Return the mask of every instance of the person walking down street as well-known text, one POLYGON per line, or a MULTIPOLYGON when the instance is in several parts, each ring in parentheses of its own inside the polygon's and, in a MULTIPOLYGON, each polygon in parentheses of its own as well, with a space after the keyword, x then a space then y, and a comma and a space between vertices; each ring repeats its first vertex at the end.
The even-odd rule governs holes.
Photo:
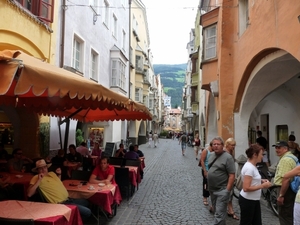
MULTIPOLYGON (((228 152, 232 157, 235 162, 235 151, 236 141, 232 138, 228 138, 225 142, 225 148, 224 150, 228 152)), ((233 196, 233 191, 232 189, 230 196, 230 198, 228 204, 228 210, 227 212, 228 216, 229 216, 236 220, 239 220, 238 216, 236 215, 234 211, 232 202, 233 196)))
MULTIPOLYGON (((209 169, 208 166, 208 160, 212 151, 213 151, 212 147, 212 143, 211 141, 209 145, 208 143, 206 147, 203 151, 201 155, 200 162, 201 163, 199 163, 202 169, 203 183, 203 203, 206 207, 207 206, 209 205, 208 201, 209 195, 210 197, 207 184, 207 174, 209 169)), ((212 211, 212 207, 211 206, 210 211, 212 211)))
POLYGON ((266 179, 261 179, 261 176, 256 166, 257 163, 261 162, 263 155, 263 147, 257 144, 253 144, 246 150, 246 154, 248 158, 248 160, 243 167, 241 171, 241 174, 243 182, 243 187, 240 193, 239 198, 239 202, 241 213, 241 218, 240 225, 250 225, 248 224, 262 225, 261 210, 260 202, 261 194, 261 189, 270 187, 273 185, 266 179))
POLYGON ((290 187, 286 188, 281 187, 284 175, 294 169, 298 160, 296 156, 295 156, 289 151, 289 147, 287 141, 280 141, 272 146, 276 148, 276 153, 280 158, 279 162, 277 166, 275 175, 274 180, 274 184, 279 186, 278 189, 278 199, 277 197, 278 207, 279 219, 280 225, 293 225, 293 211, 296 194, 290 187))
POLYGON ((266 176, 267 174, 268 167, 270 166, 270 164, 268 154, 267 148, 268 144, 268 142, 266 138, 262 136, 262 132, 261 131, 257 131, 257 136, 258 138, 256 139, 256 143, 263 147, 263 157, 262 162, 260 162, 263 166, 262 171, 266 176))
MULTIPOLYGON (((199 138, 199 134, 196 134, 194 140, 193 145, 194 143, 194 148, 196 159, 197 161, 198 159, 199 152, 201 149, 201 140, 199 138)), ((201 155, 201 152, 200 153, 201 155)))
POLYGON ((235 165, 233 157, 227 152, 223 150, 224 148, 224 140, 220 137, 215 137, 212 141, 212 147, 214 152, 212 152, 209 158, 208 165, 209 168, 207 178, 208 184, 208 188, 210 195, 214 212, 214 218, 213 225, 226 225, 227 207, 228 202, 230 197, 230 193, 233 187, 234 182, 235 178, 235 165))
POLYGON ((181 143, 182 154, 184 157, 186 148, 187 138, 186 133, 184 133, 180 136, 179 141, 179 146, 181 143))
POLYGON ((148 147, 151 147, 152 145, 152 137, 153 139, 152 131, 150 131, 148 135, 148 147))
MULTIPOLYGON (((285 192, 288 188, 290 185, 290 180, 294 178, 292 177, 299 176, 300 176, 300 166, 296 166, 294 169, 286 173, 283 177, 281 189, 282 192, 285 192)), ((300 225, 300 188, 299 188, 295 198, 294 209, 293 213, 294 219, 293 224, 296 225, 300 225)))
POLYGON ((159 140, 157 132, 155 132, 153 136, 154 147, 156 148, 157 147, 157 143, 159 143, 159 140))

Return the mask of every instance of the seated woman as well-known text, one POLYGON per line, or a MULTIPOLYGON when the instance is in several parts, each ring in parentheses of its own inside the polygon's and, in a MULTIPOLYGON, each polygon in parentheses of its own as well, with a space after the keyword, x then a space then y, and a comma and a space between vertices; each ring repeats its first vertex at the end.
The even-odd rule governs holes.
POLYGON ((102 150, 99 146, 99 142, 94 142, 94 146, 91 154, 93 156, 98 156, 100 159, 102 152, 102 150))
POLYGON ((91 175, 89 181, 89 183, 97 184, 102 183, 107 184, 105 185, 112 183, 112 184, 116 184, 115 179, 114 181, 115 170, 113 166, 109 165, 109 158, 106 156, 102 156, 102 157, 99 164, 96 166, 91 175))

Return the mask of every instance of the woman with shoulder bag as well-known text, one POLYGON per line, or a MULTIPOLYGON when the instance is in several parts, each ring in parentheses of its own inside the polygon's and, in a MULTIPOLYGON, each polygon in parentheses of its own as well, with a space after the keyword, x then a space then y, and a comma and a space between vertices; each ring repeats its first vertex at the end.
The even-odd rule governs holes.
POLYGON ((199 138, 199 134, 196 134, 194 140, 193 144, 196 158, 196 160, 198 160, 198 156, 201 146, 200 148, 201 142, 201 140, 199 138))
MULTIPOLYGON (((206 147, 202 152, 200 160, 198 165, 202 168, 203 184, 203 203, 205 206, 209 206, 208 199, 210 195, 207 186, 207 173, 209 168, 208 167, 208 161, 210 154, 213 150, 212 149, 212 142, 210 142, 210 144, 206 146, 206 147)), ((212 213, 212 209, 210 206, 210 210, 212 213)))

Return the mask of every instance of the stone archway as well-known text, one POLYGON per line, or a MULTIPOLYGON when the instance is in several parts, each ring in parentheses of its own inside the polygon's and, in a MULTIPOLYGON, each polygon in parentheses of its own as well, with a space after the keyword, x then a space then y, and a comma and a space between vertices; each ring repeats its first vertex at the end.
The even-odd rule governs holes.
MULTIPOLYGON (((259 127, 260 119, 260 115, 268 113, 270 116, 270 136, 269 145, 275 144, 274 123, 281 123, 279 122, 290 123, 282 117, 278 119, 278 115, 283 111, 279 109, 285 108, 284 114, 299 119, 296 113, 290 113, 291 110, 296 110, 300 113, 300 109, 292 109, 292 104, 299 105, 300 101, 296 88, 300 83, 298 77, 300 74, 300 62, 290 54, 282 50, 278 50, 263 57, 257 55, 256 57, 262 59, 255 65, 254 65, 248 75, 248 79, 244 87, 244 91, 236 96, 241 99, 240 103, 236 103, 236 107, 239 105, 235 110, 234 116, 235 138, 237 140, 236 157, 243 154, 248 145, 248 130, 249 126, 259 127)), ((276 159, 276 156, 271 152, 271 161, 276 159)), ((256 61, 254 58, 252 61, 256 61)))

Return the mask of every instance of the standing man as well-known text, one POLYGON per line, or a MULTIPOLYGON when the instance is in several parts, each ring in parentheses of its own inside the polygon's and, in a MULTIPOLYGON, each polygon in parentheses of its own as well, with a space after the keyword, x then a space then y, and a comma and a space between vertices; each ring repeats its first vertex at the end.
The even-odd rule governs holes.
POLYGON ((187 140, 187 136, 186 133, 184 133, 180 136, 179 141, 179 146, 181 143, 182 152, 183 157, 185 154, 187 140))
POLYGON ((275 175, 274 180, 274 184, 279 186, 278 189, 278 196, 277 200, 278 204, 279 219, 280 225, 293 225, 293 210, 296 193, 294 193, 292 189, 288 186, 289 187, 281 187, 282 183, 283 177, 286 173, 292 170, 296 167, 296 162, 298 161, 297 157, 292 154, 289 150, 288 143, 284 141, 279 141, 272 147, 275 147, 276 153, 280 158, 279 162, 277 166, 275 175))
POLYGON ((257 136, 256 143, 263 147, 265 151, 267 148, 267 146, 268 142, 266 138, 262 136, 262 132, 261 131, 257 131, 257 136))
POLYGON ((268 142, 266 138, 262 136, 262 132, 261 131, 257 131, 257 136, 258 138, 256 139, 256 143, 263 147, 263 153, 262 166, 263 164, 262 172, 266 175, 267 175, 268 167, 270 166, 268 154, 267 148, 268 144, 268 142))
POLYGON ((214 152, 212 152, 209 158, 208 165, 209 168, 207 176, 208 184, 208 189, 210 193, 213 208, 214 212, 214 225, 226 225, 225 219, 227 216, 227 205, 229 201, 230 197, 231 190, 232 190, 235 178, 235 173, 236 169, 233 157, 227 152, 223 150, 224 148, 224 140, 220 137, 215 137, 212 141, 212 147, 214 152))
POLYGON ((153 136, 154 145, 155 149, 158 142, 159 144, 158 136, 157 132, 155 132, 153 136))

